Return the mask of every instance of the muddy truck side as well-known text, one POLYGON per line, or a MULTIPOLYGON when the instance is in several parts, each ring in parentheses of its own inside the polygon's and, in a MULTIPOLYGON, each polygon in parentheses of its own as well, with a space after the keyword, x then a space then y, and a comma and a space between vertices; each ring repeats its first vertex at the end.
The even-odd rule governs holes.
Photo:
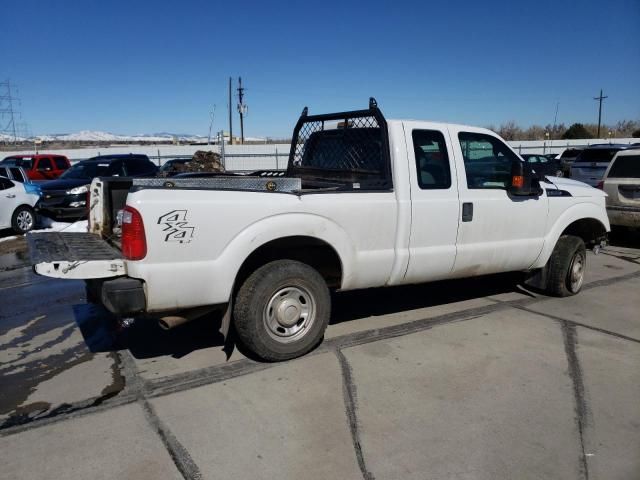
POLYGON ((88 298, 120 316, 155 315, 173 326, 215 306, 225 311, 222 330, 225 335, 232 321, 239 341, 256 356, 273 361, 289 359, 310 351, 321 341, 331 315, 331 290, 348 290, 409 284, 514 271, 526 272, 530 283, 554 296, 569 296, 581 291, 586 267, 586 248, 599 248, 609 230, 604 193, 581 182, 551 177, 539 178, 501 138, 487 129, 423 121, 386 120, 372 98, 369 109, 311 116, 305 108, 295 127, 287 171, 208 178, 137 179, 107 178, 93 180, 90 191, 89 233, 33 233, 28 238, 35 272, 49 277, 84 279, 88 285, 88 298))

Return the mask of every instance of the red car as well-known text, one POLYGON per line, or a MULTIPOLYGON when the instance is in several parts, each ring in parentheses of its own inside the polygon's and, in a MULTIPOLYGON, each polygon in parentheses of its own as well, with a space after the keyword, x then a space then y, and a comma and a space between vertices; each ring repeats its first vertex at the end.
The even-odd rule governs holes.
POLYGON ((35 155, 16 155, 7 157, 0 162, 4 166, 15 166, 22 167, 25 171, 29 179, 34 180, 51 180, 56 179, 70 167, 69 159, 65 156, 50 154, 39 154, 35 155))

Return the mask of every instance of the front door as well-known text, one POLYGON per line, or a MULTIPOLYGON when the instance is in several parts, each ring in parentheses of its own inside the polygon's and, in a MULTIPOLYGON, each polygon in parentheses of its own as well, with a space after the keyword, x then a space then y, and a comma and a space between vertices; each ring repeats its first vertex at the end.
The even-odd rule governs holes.
POLYGON ((457 239, 457 253, 453 274, 460 277, 527 269, 537 258, 543 248, 548 208, 547 195, 527 197, 511 196, 507 190, 510 180, 511 162, 520 159, 499 137, 482 132, 455 128, 450 131, 454 150, 464 167, 458 169, 461 216, 457 239))

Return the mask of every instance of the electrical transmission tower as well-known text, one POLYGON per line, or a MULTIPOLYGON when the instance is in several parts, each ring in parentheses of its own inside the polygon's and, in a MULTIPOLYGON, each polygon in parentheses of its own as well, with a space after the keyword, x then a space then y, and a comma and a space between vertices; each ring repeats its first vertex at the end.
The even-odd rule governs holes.
POLYGON ((240 118, 241 138, 241 143, 244 144, 244 139, 243 120, 245 115, 247 114, 248 108, 246 104, 244 104, 244 89, 242 85, 241 77, 239 77, 238 82, 238 89, 237 87, 239 101, 237 106, 240 118))
POLYGON ((19 103, 18 98, 12 95, 11 87, 11 83, 9 79, 0 83, 0 133, 4 133, 13 137, 13 143, 17 143, 16 122, 16 118, 19 114, 15 110, 15 105, 19 103))

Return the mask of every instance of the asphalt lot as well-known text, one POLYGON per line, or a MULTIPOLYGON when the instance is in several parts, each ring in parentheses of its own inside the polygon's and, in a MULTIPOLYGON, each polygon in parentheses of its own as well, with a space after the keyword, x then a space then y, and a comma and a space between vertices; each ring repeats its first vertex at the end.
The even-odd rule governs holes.
POLYGON ((530 478, 640 479, 640 243, 637 236, 620 238, 598 256, 589 253, 587 283, 581 295, 565 299, 548 298, 520 288, 517 275, 504 275, 407 287, 335 294, 333 318, 324 343, 307 357, 280 364, 259 363, 246 357, 216 331, 218 319, 211 315, 166 333, 146 318, 122 330, 99 308, 86 305, 82 282, 49 280, 32 274, 18 245, 0 256, 0 468, 3 478, 124 478, 147 479, 182 478, 501 479, 530 478))

